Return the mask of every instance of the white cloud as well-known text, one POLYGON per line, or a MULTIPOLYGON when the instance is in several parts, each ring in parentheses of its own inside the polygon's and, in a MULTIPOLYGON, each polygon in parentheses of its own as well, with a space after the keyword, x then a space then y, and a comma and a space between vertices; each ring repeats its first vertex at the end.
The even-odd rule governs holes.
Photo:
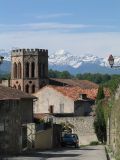
POLYGON ((60 23, 29 23, 27 24, 16 24, 18 25, 14 24, 10 25, 10 24, 8 25, 0 24, 0 31, 15 31, 13 30, 22 31, 29 31, 38 30, 36 31, 41 30, 71 30, 80 29, 94 27, 93 25, 76 24, 72 24, 60 23))
POLYGON ((56 18, 68 16, 72 16, 74 14, 70 13, 57 13, 53 14, 49 14, 37 16, 38 19, 47 19, 56 18))
POLYGON ((41 31, 38 32, 9 32, 0 34, 0 42, 1 48, 7 49, 11 49, 12 47, 27 48, 44 48, 49 50, 49 54, 57 50, 62 49, 68 50, 72 53, 76 55, 84 54, 86 53, 88 54, 89 53, 103 57, 107 56, 111 53, 114 55, 120 55, 120 44, 119 46, 120 38, 120 32, 118 33, 111 32, 107 33, 103 32, 104 33, 71 33, 58 33, 46 31, 39 32, 41 31))

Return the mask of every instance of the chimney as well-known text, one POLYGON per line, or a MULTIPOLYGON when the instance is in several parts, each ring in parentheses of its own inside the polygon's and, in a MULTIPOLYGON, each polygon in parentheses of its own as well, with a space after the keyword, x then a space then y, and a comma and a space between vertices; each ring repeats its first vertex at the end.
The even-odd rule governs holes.
POLYGON ((81 99, 86 99, 87 97, 87 95, 85 94, 80 94, 79 97, 81 99))

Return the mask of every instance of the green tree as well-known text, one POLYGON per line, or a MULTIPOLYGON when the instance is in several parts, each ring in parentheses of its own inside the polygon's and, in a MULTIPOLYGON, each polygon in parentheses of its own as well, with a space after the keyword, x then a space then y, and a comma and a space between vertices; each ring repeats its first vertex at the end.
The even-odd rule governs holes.
POLYGON ((0 80, 6 80, 10 79, 10 74, 4 74, 0 75, 0 80))
POLYGON ((112 75, 111 79, 103 85, 107 87, 110 89, 111 93, 115 93, 117 88, 118 88, 118 86, 120 83, 120 75, 112 75))
POLYGON ((103 143, 105 143, 107 139, 106 128, 106 124, 104 112, 104 107, 102 103, 103 103, 101 100, 97 107, 96 112, 96 117, 94 123, 95 132, 98 138, 98 140, 102 142, 103 143))
POLYGON ((103 99, 105 98, 104 90, 102 85, 100 85, 98 91, 96 101, 97 106, 96 111, 96 115, 95 119, 94 124, 95 131, 99 141, 103 142, 102 143, 106 142, 106 123, 104 111, 104 105, 103 101, 104 103, 103 99))
POLYGON ((98 89, 98 91, 96 99, 96 103, 97 103, 101 100, 105 98, 104 90, 102 85, 100 85, 98 89))
POLYGON ((71 74, 67 71, 63 71, 61 74, 61 78, 63 78, 67 79, 72 78, 71 74))

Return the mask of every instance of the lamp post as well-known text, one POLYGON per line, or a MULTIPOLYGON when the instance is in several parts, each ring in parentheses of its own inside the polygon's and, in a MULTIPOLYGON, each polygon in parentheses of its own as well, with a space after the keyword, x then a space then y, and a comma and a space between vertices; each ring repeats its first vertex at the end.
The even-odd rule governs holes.
POLYGON ((108 59, 109 64, 111 68, 120 68, 120 65, 114 65, 114 58, 111 54, 108 59))

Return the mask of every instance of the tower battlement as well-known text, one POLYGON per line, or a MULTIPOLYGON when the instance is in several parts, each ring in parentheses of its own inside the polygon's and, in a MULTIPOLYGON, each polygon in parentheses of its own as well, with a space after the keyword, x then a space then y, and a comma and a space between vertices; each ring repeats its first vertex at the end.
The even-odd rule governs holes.
POLYGON ((46 49, 39 49, 35 48, 37 49, 20 49, 12 50, 11 55, 12 56, 25 55, 32 54, 32 55, 36 54, 40 54, 46 56, 48 56, 48 50, 46 49))

